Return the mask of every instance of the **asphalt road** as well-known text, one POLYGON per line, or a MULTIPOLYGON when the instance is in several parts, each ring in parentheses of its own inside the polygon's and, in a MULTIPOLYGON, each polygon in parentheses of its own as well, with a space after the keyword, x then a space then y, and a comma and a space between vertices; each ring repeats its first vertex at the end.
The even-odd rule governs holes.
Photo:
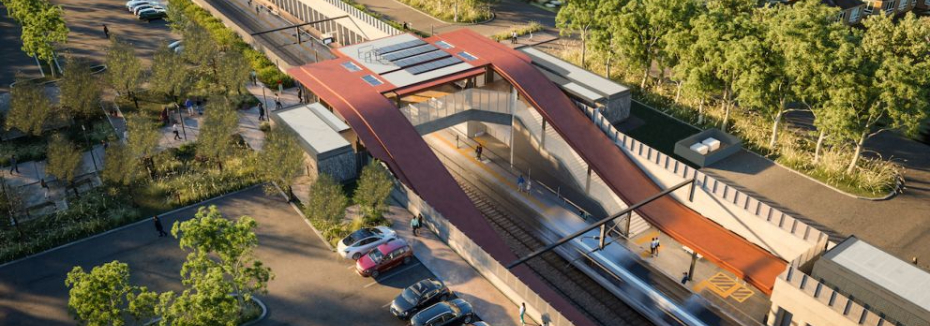
MULTIPOLYGON (((265 195, 260 186, 210 202, 228 217, 251 216, 259 223, 257 230, 260 245, 255 254, 275 273, 275 279, 269 283, 269 294, 259 296, 269 308, 269 315, 260 325, 403 325, 388 312, 387 305, 403 288, 432 275, 418 260, 385 273, 376 280, 355 275, 353 262, 339 257, 329 249, 294 210, 279 197, 265 195)), ((187 252, 180 250, 175 238, 158 238, 151 223, 144 222, 32 258, 0 266, 0 325, 74 325, 67 311, 67 289, 63 283, 67 273, 77 264, 87 269, 116 259, 130 265, 133 284, 144 285, 155 291, 181 290, 179 270, 187 252)), ((189 208, 162 217, 166 228, 176 221, 192 217, 197 208, 189 208)))

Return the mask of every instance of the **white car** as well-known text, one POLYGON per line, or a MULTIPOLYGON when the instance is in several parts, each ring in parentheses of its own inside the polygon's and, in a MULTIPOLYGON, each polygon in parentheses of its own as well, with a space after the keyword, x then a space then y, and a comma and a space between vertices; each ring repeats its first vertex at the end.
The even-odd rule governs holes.
POLYGON ((369 252, 373 248, 397 238, 396 232, 390 228, 383 226, 379 226, 372 228, 363 228, 356 231, 345 238, 339 241, 337 248, 337 252, 344 257, 356 260, 362 255, 369 252))
POLYGON ((176 54, 180 54, 184 47, 183 44, 183 40, 178 40, 168 44, 169 51, 170 50, 176 54))
POLYGON ((134 15, 139 16, 139 13, 144 10, 151 9, 157 10, 160 11, 164 11, 166 10, 162 7, 158 5, 151 4, 149 5, 145 5, 139 6, 134 8, 134 12, 133 10, 134 15))
POLYGON ((133 12, 136 6, 137 7, 143 5, 159 5, 159 3, 149 0, 135 0, 127 2, 126 7, 128 11, 133 12))

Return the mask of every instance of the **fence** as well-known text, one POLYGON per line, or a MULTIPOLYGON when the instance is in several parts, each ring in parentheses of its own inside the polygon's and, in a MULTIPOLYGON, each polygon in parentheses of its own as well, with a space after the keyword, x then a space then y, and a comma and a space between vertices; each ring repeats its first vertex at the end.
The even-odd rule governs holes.
POLYGON ((810 249, 799 257, 789 257, 793 266, 800 266, 824 251, 829 237, 823 232, 774 207, 747 194, 724 182, 718 180, 622 133, 614 127, 597 109, 588 107, 582 105, 581 110, 618 146, 641 159, 649 162, 673 174, 682 181, 692 178, 695 182, 695 187, 720 200, 734 205, 754 216, 810 244, 810 249))

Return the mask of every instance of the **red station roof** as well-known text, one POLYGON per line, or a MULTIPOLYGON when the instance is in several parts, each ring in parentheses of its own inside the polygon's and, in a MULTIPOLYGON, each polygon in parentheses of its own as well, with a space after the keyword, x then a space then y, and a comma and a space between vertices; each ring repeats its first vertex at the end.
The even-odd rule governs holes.
MULTIPOLYGON (((373 73, 364 68, 360 71, 350 72, 340 65, 350 58, 341 58, 291 69, 287 72, 341 114, 354 129, 373 156, 387 163, 396 176, 499 262, 508 263, 517 259, 474 206, 414 128, 393 103, 381 94, 393 91, 406 92, 440 82, 439 78, 399 89, 388 83, 373 87, 362 80, 360 76, 373 73)), ((488 66, 513 84, 624 202, 637 203, 663 190, 582 113, 561 90, 533 66, 527 56, 467 29, 461 29, 426 39, 429 43, 444 40, 476 56, 479 60, 469 61, 475 67, 488 66)), ((770 295, 776 278, 786 267, 785 261, 702 216, 671 197, 665 196, 636 211, 649 222, 678 241, 770 295)), ((549 287, 524 265, 511 271, 577 325, 594 324, 549 287)), ((472 75, 476 70, 469 70, 461 75, 472 75)), ((440 79, 445 83, 449 76, 440 79)))

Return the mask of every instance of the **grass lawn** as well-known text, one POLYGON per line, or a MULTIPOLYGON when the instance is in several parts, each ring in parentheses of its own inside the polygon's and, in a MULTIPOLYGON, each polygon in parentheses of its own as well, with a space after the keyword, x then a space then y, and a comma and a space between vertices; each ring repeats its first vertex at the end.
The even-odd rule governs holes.
POLYGON ((657 150, 693 167, 698 167, 686 160, 674 154, 674 145, 678 141, 699 132, 699 129, 688 124, 683 123, 660 112, 636 102, 631 102, 631 116, 643 121, 643 125, 639 126, 625 134, 657 150))

